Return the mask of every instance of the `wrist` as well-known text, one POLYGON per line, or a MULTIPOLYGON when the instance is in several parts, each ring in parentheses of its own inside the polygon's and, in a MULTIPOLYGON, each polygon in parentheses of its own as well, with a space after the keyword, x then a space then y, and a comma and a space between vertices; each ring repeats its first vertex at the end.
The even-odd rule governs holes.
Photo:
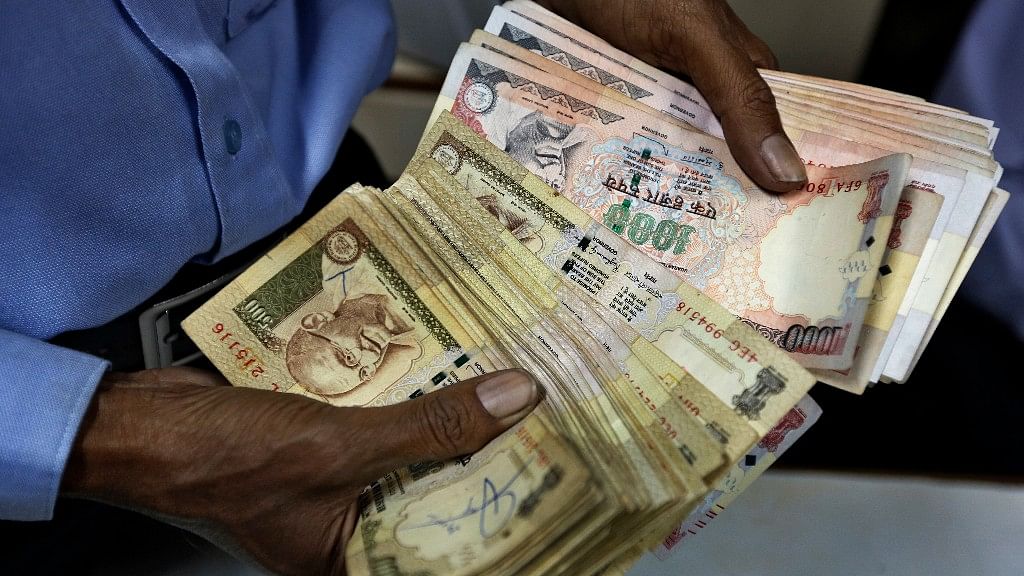
POLYGON ((83 421, 66 466, 62 486, 62 495, 96 500, 165 517, 222 523, 246 515, 258 515, 281 503, 272 496, 252 499, 254 486, 289 486, 310 472, 298 464, 307 454, 336 451, 335 437, 328 432, 327 423, 337 421, 336 408, 299 396, 217 385, 191 374, 186 382, 153 370, 140 373, 110 376, 102 382, 83 421))
POLYGON ((149 388, 130 384, 113 375, 101 382, 80 427, 66 466, 61 486, 61 495, 97 500, 120 506, 161 510, 170 488, 176 484, 179 468, 175 464, 175 445, 179 443, 172 437, 173 427, 162 422, 162 414, 173 414, 176 391, 167 387, 149 388))

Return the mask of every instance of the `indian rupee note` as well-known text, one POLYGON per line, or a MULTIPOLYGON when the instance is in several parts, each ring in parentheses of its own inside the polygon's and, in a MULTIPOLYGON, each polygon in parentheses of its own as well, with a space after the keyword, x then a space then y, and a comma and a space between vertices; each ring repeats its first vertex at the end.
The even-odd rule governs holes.
POLYGON ((865 390, 871 381, 871 372, 880 357, 891 329, 897 318, 900 305, 929 243, 930 236, 943 204, 943 197, 933 191, 911 185, 904 188, 894 221, 893 229, 887 241, 887 248, 875 287, 851 369, 846 371, 814 371, 815 376, 821 381, 836 387, 859 394, 865 390))
MULTIPOLYGON (((375 241, 355 200, 358 189, 345 193, 184 321, 186 331, 234 384, 283 391, 291 388, 335 404, 366 405, 393 403, 428 393, 446 384, 494 369, 463 340, 458 321, 434 310, 430 294, 415 274, 375 241)), ((409 571, 427 569, 446 574, 472 574, 496 566, 521 550, 541 551, 533 541, 540 532, 554 538, 604 499, 588 468, 571 443, 557 433, 541 414, 531 416, 469 459, 458 462, 432 462, 396 470, 370 486, 365 495, 364 513, 347 554, 350 574, 371 574, 387 567, 409 571)), ((528 555, 506 566, 509 575, 530 559, 528 555)))
POLYGON ((895 156, 888 167, 874 174, 837 169, 814 171, 807 189, 784 195, 771 195, 754 187, 726 152, 724 142, 679 127, 674 121, 665 121, 485 49, 464 46, 455 60, 433 116, 447 109, 590 213, 705 293, 768 334, 808 367, 848 368, 867 306, 882 248, 872 239, 887 237, 909 159, 895 156), (792 253, 794 244, 812 248, 792 253))
MULTIPOLYGON (((418 149, 417 158, 426 158, 457 184, 441 188, 462 187, 553 273, 571 282, 584 294, 601 305, 606 315, 620 318, 654 344, 734 410, 744 415, 760 436, 766 434, 804 395, 815 380, 777 348, 758 336, 756 332, 667 269, 656 265, 631 243, 597 221, 513 159, 477 135, 450 114, 442 113, 418 149)), ((423 178, 418 168, 412 168, 413 175, 423 178)))
POLYGON ((916 354, 911 367, 911 373, 919 360, 925 348, 930 341, 949 306, 967 275, 977 256, 992 230, 996 222, 1009 199, 1009 193, 999 188, 994 188, 983 208, 979 219, 969 239, 967 248, 957 264, 951 279, 942 296, 934 316, 930 322, 923 341, 916 354))
MULTIPOLYGON (((923 246, 923 257, 908 259, 895 256, 899 261, 883 263, 869 310, 872 324, 862 332, 851 367, 841 372, 820 370, 817 375, 826 383, 859 393, 878 376, 872 376, 876 366, 881 370, 892 348, 886 341, 894 342, 907 313, 890 318, 886 317, 900 305, 905 295, 908 308, 917 291, 907 292, 911 285, 918 286, 948 220, 950 209, 940 214, 931 213, 931 235, 936 239, 923 246), (881 293, 880 283, 884 283, 885 297, 881 293), (890 329, 895 325, 895 335, 890 329)), ((788 132, 807 163, 820 166, 855 163, 883 156, 888 152, 859 144, 848 143, 840 147, 815 142, 821 135, 791 128, 788 132)), ((569 72, 560 58, 546 59, 509 42, 485 32, 477 31, 472 38, 473 42, 585 87, 594 87, 590 76, 569 72)), ((944 197, 951 197, 948 206, 952 209, 963 182, 942 177, 943 168, 932 163, 915 159, 911 166, 910 177, 911 185, 905 188, 902 196, 928 194, 937 197, 929 201, 941 204, 944 197)), ((645 78, 630 77, 650 89, 642 103, 633 103, 638 106, 651 105, 658 106, 658 110, 675 109, 680 95, 665 93, 661 86, 645 83, 645 78)), ((916 237, 928 210, 918 210, 917 215, 907 226, 908 234, 916 237)), ((531 45, 532 38, 519 32, 517 36, 525 45, 531 45)), ((908 210, 902 203, 894 221, 901 222, 899 214, 908 210)), ((507 30, 507 24, 502 24, 503 32, 507 30)))
MULTIPOLYGON (((796 86, 804 90, 803 95, 828 94, 833 121, 855 123, 866 121, 876 127, 858 133, 862 142, 870 142, 888 150, 913 152, 918 157, 942 162, 951 161, 941 153, 937 158, 930 151, 937 139, 892 138, 883 136, 885 130, 916 130, 915 126, 943 126, 925 129, 963 128, 963 134, 953 130, 944 133, 955 140, 945 142, 949 146, 934 146, 969 164, 980 169, 981 181, 974 175, 969 180, 965 202, 961 204, 947 197, 947 211, 955 211, 961 221, 970 220, 975 208, 979 207, 992 183, 998 181, 998 167, 992 163, 989 149, 997 133, 991 122, 940 106, 918 102, 903 95, 856 85, 771 71, 763 71, 770 85, 784 91, 796 86), (902 123, 894 116, 888 124, 871 117, 841 114, 844 99, 869 99, 879 108, 903 114, 908 121, 902 123), (974 148, 966 158, 958 151, 960 138, 973 139, 975 134, 988 136, 988 147, 974 148), (997 171, 985 182, 985 173, 994 167, 997 171), (925 146, 924 150, 905 147, 908 143, 914 146, 925 146), (924 115, 935 122, 921 124, 924 115)), ((594 59, 604 57, 601 61, 620 77, 651 93, 644 102, 672 115, 681 103, 694 103, 691 86, 619 51, 602 40, 532 3, 517 0, 506 4, 503 12, 495 11, 487 29, 527 48, 542 42, 555 47, 537 52, 564 66, 568 58, 594 59), (523 20, 534 27, 527 30, 523 20)), ((934 298, 918 297, 925 271, 935 286, 941 285, 944 271, 931 268, 928 263, 931 255, 938 254, 937 262, 949 262, 958 260, 957 233, 949 232, 943 242, 922 259, 923 271, 914 277, 902 310, 871 376, 872 381, 880 379, 893 350, 898 348, 902 362, 888 368, 891 372, 900 371, 905 362, 907 351, 920 349, 921 325, 930 317, 934 298), (904 322, 915 304, 917 310, 906 333, 902 331, 904 322)), ((793 121, 807 113, 800 101, 781 98, 779 107, 788 131, 792 132, 793 121)), ((810 126, 813 131, 828 131, 830 124, 819 122, 810 126)), ((970 140, 977 145, 981 140, 970 140)))

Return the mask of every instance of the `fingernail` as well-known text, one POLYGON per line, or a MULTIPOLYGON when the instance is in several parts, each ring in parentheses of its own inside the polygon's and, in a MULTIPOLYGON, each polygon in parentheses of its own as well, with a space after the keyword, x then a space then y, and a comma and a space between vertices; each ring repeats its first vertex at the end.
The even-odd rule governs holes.
POLYGON ((773 177, 780 182, 803 182, 806 178, 806 172, 797 152, 787 137, 779 132, 765 138, 761 145, 761 155, 773 177))
POLYGON ((485 379, 476 389, 478 397, 486 410, 496 419, 502 419, 520 412, 535 405, 538 395, 538 386, 534 379, 525 371, 516 369, 503 371, 485 379))

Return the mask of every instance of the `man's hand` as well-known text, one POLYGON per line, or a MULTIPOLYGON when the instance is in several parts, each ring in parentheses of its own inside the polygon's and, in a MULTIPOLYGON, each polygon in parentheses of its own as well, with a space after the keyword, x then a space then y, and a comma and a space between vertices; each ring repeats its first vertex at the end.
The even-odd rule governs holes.
POLYGON ((239 556, 247 556, 275 572, 287 574, 344 574, 345 545, 352 534, 357 517, 356 498, 368 483, 397 468, 422 461, 443 460, 475 452, 528 413, 539 402, 539 387, 527 373, 515 369, 475 378, 408 402, 381 408, 336 408, 301 396, 227 386, 218 376, 200 370, 177 368, 110 375, 102 384, 81 428, 65 472, 62 489, 64 495, 84 497, 141 510, 204 535, 239 556))
POLYGON ((777 61, 768 46, 749 31, 724 0, 652 0, 639 2, 623 0, 539 0, 541 4, 584 26, 618 47, 658 67, 689 76, 720 119, 733 156, 752 179, 763 188, 780 193, 806 185, 806 172, 798 155, 782 128, 771 90, 755 68, 777 68, 777 61))

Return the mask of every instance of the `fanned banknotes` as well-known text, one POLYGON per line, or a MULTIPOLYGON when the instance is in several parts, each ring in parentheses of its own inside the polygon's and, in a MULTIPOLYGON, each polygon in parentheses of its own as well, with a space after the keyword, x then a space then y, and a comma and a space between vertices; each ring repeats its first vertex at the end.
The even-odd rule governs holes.
POLYGON ((412 399, 468 377, 516 365, 538 374, 548 393, 536 412, 473 456, 457 462, 427 462, 388 474, 367 491, 368 502, 347 553, 350 574, 410 572, 443 574, 594 573, 637 551, 654 547, 702 504, 717 501, 713 488, 753 466, 751 459, 802 430, 791 416, 817 410, 805 395, 814 377, 750 327, 649 258, 450 115, 443 114, 405 174, 389 191, 353 186, 184 321, 185 329, 233 384, 300 394, 338 405, 379 405, 412 399))
MULTIPOLYGON (((434 113, 447 109, 606 226, 776 342, 807 367, 849 369, 884 249, 889 232, 911 159, 897 154, 869 166, 809 169, 811 182, 806 189, 782 195, 765 193, 750 182, 728 154, 724 141, 681 127, 676 121, 620 102, 609 89, 604 95, 485 48, 465 45, 457 52, 434 113)), ((819 148, 829 150, 831 142, 822 141, 819 148)))
POLYGON ((781 196, 757 189, 730 156, 717 120, 698 90, 622 52, 529 1, 513 0, 495 9, 488 24, 459 49, 415 156, 395 185, 385 190, 353 185, 183 322, 186 331, 232 384, 302 395, 335 405, 370 406, 408 401, 471 377, 514 366, 528 369, 547 391, 535 412, 475 454, 448 462, 424 462, 391 472, 366 489, 345 565, 352 575, 571 574, 621 573, 645 553, 665 558, 701 531, 818 419, 821 411, 807 393, 817 379, 857 393, 873 381, 906 379, 1007 199, 995 186, 1001 171, 990 155, 997 131, 989 121, 890 92, 829 80, 763 71, 777 98, 785 127, 808 166, 809 186, 781 196))
MULTIPOLYGON (((999 209, 982 212, 1002 172, 990 153, 999 131, 991 121, 897 93, 844 82, 765 70, 762 74, 775 94, 786 131, 809 166, 834 166, 863 162, 897 152, 910 153, 914 158, 893 220, 893 237, 886 241, 887 251, 876 271, 867 314, 854 344, 854 357, 847 367, 813 371, 822 381, 859 393, 873 381, 906 381, 948 301, 959 286, 960 261, 971 261, 968 241, 998 215, 999 209), (917 242, 930 226, 923 245, 917 242)), ((604 95, 717 137, 722 129, 697 89, 619 50, 599 38, 528 0, 513 0, 494 10, 485 31, 475 33, 471 42, 512 57, 538 69, 591 90, 604 89, 604 95)), ((800 360, 806 366, 819 369, 821 364, 800 360)))

